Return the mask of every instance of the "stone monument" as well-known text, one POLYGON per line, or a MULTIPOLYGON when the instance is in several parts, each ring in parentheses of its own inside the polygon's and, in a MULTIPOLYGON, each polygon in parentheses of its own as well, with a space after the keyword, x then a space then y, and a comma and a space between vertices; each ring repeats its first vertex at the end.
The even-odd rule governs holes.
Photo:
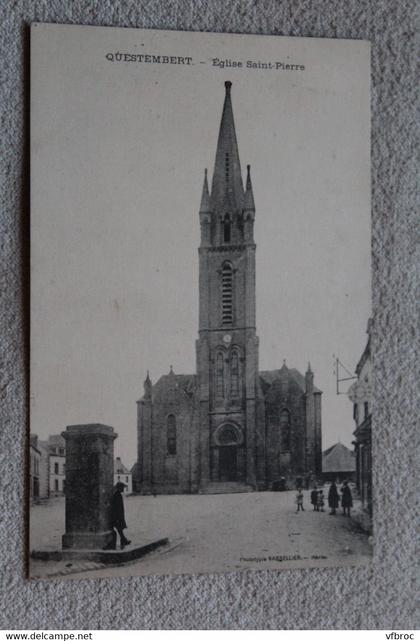
POLYGON ((101 549, 112 540, 113 535, 110 523, 110 504, 113 488, 114 441, 117 435, 111 426, 100 424, 69 425, 62 435, 66 442, 66 474, 65 497, 65 533, 62 538, 62 549, 101 549))

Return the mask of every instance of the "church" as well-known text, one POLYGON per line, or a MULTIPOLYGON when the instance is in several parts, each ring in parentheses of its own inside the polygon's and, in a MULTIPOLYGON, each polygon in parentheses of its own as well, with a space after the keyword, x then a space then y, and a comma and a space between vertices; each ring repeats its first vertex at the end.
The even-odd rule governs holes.
POLYGON ((144 385, 144 394, 137 404, 138 459, 135 471, 134 490, 144 494, 201 493, 266 490, 277 488, 280 484, 293 489, 303 476, 315 478, 321 474, 321 392, 314 384, 314 374, 309 364, 305 375, 283 363, 278 370, 258 371, 259 339, 256 332, 255 245, 254 238, 255 206, 249 164, 244 189, 231 100, 231 82, 227 81, 213 173, 210 190, 205 169, 199 216, 201 243, 199 249, 199 324, 196 345, 196 374, 179 375, 171 369, 153 384, 148 373, 144 385))

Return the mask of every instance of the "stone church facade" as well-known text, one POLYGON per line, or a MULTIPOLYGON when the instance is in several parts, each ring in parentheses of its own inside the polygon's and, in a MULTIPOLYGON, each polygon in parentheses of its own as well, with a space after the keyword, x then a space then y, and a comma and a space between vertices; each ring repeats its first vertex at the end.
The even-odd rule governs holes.
POLYGON ((138 402, 138 460, 134 483, 135 490, 144 493, 190 493, 220 491, 270 489, 284 478, 288 487, 294 487, 297 478, 306 475, 318 476, 321 472, 321 391, 314 386, 314 375, 309 365, 305 375, 283 364, 278 370, 259 372, 258 359, 259 340, 256 331, 255 246, 254 237, 255 206, 249 164, 244 189, 233 115, 230 82, 226 82, 224 103, 210 190, 206 170, 199 213, 201 240, 199 251, 199 325, 196 346, 196 374, 178 376, 172 369, 153 385, 148 374, 144 384, 144 395, 138 402))

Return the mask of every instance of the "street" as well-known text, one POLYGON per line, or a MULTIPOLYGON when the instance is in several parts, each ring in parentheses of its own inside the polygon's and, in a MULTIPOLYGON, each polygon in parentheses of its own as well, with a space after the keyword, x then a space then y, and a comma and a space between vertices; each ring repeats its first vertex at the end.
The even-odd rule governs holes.
MULTIPOLYGON (((126 534, 133 544, 168 536, 170 542, 168 546, 159 549, 138 561, 119 567, 90 567, 88 577, 125 576, 153 574, 226 572, 242 569, 294 568, 361 564, 369 560, 372 552, 367 536, 350 518, 342 516, 340 508, 336 516, 331 516, 327 506, 324 512, 314 512, 310 503, 309 492, 304 492, 304 512, 296 513, 295 491, 205 495, 125 496, 126 519, 128 526, 126 534)), ((54 499, 48 504, 31 508, 31 548, 61 547, 61 535, 64 531, 64 499, 54 499)), ((57 565, 57 572, 64 563, 31 561, 32 574, 41 577, 51 573, 57 565)), ((86 572, 77 574, 77 565, 72 568, 71 578, 86 576, 86 572)))

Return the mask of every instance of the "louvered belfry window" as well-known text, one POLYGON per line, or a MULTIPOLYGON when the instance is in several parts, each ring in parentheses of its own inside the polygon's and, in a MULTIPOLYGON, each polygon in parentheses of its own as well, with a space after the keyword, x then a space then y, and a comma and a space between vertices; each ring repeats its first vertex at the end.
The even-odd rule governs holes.
POLYGON ((231 325, 233 321, 233 273, 232 266, 228 263, 224 263, 222 270, 222 325, 231 325))

